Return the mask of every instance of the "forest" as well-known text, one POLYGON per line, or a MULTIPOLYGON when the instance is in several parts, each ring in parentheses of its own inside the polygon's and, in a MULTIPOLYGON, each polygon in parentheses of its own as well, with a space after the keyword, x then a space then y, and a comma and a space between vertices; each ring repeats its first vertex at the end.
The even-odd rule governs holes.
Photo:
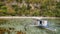
POLYGON ((49 17, 60 17, 60 0, 0 0, 0 16, 36 16, 49 17))

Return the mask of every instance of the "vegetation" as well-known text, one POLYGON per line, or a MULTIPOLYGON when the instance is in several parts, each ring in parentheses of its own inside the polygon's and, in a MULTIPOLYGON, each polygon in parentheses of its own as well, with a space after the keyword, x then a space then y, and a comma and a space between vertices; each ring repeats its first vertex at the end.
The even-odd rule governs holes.
POLYGON ((5 0, 0 0, 0 16, 38 16, 51 17, 60 17, 60 1, 54 0, 42 0, 44 1, 40 0, 7 0, 3 1, 5 0), (9 5, 9 7, 6 6, 9 5), (10 10, 9 8, 10 6, 10 10), (13 1, 15 2, 12 2, 13 1), (17 3, 17 4, 16 5, 16 3, 17 3))

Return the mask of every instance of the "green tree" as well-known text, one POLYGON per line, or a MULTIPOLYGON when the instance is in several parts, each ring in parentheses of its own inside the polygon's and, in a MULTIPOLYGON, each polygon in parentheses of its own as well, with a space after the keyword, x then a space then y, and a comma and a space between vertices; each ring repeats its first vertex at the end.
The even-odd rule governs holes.
POLYGON ((22 3, 22 0, 15 0, 18 2, 22 3))

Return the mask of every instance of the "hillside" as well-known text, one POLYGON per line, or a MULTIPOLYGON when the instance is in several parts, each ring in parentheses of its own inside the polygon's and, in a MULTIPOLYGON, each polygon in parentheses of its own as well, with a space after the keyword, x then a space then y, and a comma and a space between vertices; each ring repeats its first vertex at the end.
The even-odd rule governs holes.
POLYGON ((60 17, 60 0, 0 0, 0 16, 37 16, 50 17, 60 17))

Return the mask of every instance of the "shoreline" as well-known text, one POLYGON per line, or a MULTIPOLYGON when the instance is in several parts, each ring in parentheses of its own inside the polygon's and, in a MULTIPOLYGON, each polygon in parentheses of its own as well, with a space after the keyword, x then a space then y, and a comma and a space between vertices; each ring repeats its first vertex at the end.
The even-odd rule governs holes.
POLYGON ((60 19, 60 17, 32 17, 20 16, 1 16, 0 18, 29 18, 40 19, 60 19))

